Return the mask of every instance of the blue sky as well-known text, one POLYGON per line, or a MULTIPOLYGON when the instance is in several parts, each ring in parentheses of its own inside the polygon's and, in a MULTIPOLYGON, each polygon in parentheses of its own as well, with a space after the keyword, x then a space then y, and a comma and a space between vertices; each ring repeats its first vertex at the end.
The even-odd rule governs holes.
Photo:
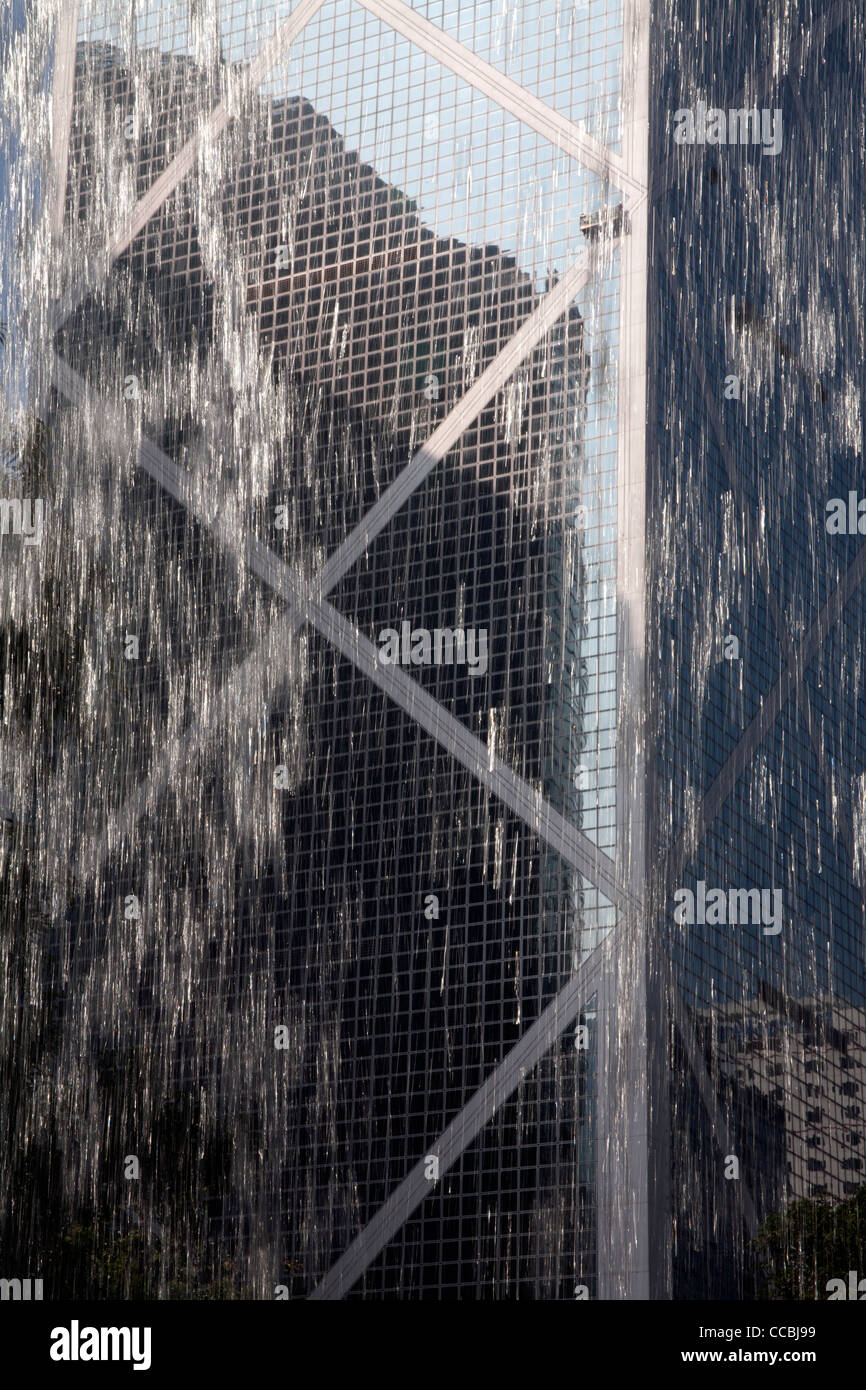
MULTIPOLYGON (((9 170, 22 155, 22 150, 15 127, 4 122, 0 124, 0 318, 11 326, 15 317, 16 278, 14 249, 16 228, 14 221, 14 211, 9 198, 9 170)), ((6 70, 9 48, 16 34, 23 31, 26 20, 26 0, 0 0, 0 82, 6 70)), ((20 377, 11 381, 6 374, 11 366, 18 361, 14 333, 10 333, 4 352, 3 389, 14 397, 12 404, 22 399, 24 390, 23 382, 20 377)))

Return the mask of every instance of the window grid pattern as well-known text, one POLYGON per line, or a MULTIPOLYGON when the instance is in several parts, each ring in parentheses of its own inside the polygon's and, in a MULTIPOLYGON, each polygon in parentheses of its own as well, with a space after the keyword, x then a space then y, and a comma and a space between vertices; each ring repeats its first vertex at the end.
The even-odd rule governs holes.
MULTIPOLYGON (((848 1197, 860 1186, 863 1142, 864 904, 856 824, 866 751, 858 665, 865 590, 859 584, 818 655, 737 774, 696 849, 687 836, 696 811, 787 669, 789 641, 795 649, 850 566, 861 539, 826 533, 825 502, 859 486, 862 424, 852 434, 850 378, 861 351, 842 283, 852 265, 826 224, 804 231, 799 210, 814 197, 832 204, 862 185, 862 162, 803 126, 789 84, 779 82, 765 100, 781 112, 784 145, 774 161, 752 148, 709 147, 691 150, 656 219, 658 277, 652 283, 652 319, 659 329, 655 375, 656 472, 650 487, 662 525, 657 541, 652 611, 659 788, 653 843, 665 865, 659 927, 731 1135, 730 1144, 761 1220, 801 1197, 848 1197), (712 888, 780 890, 780 931, 761 921, 675 922, 674 892, 712 888), (742 398, 724 394, 732 374, 740 379, 742 398), (725 657, 724 637, 738 637, 738 654, 725 657), (833 351, 828 354, 823 329, 832 319, 833 351)), ((762 1279, 744 1234, 743 1210, 680 1053, 673 1072, 670 1099, 675 1222, 674 1298, 752 1295, 762 1279)), ((671 32, 656 32, 658 75, 652 123, 659 155, 669 156, 672 112, 701 97, 722 108, 770 55, 759 27, 743 22, 743 10, 720 0, 706 16, 707 43, 681 46, 696 10, 682 5, 671 32)), ((791 75, 806 110, 849 109, 859 41, 855 26, 842 26, 791 75)), ((789 21, 798 33, 810 27, 805 7, 793 5, 789 21)))
MULTIPOLYGON (((151 1057, 153 1097, 206 1095, 215 1113, 236 1126, 238 1158, 207 1204, 208 1242, 236 1262, 248 1244, 250 1212, 262 1212, 274 1238, 256 1272, 258 1297, 285 1273, 295 1297, 307 1293, 616 921, 606 897, 561 861, 313 632, 298 638, 291 692, 268 683, 237 729, 150 805, 134 839, 113 847, 97 887, 73 906, 69 923, 80 949, 66 1014, 87 1003, 100 965, 126 950, 136 1021, 107 1035, 97 1008, 84 1047, 108 1076, 151 1057), (118 896, 146 883, 146 926, 111 937, 118 896), (274 1053, 274 1029, 287 1029, 291 1045, 274 1053), (284 768, 283 794, 274 796, 274 766, 284 768)), ((356 6, 326 5, 255 99, 249 122, 226 138, 217 191, 196 171, 175 190, 57 337, 57 349, 120 397, 132 372, 144 387, 131 412, 149 436, 211 488, 232 516, 305 573, 314 572, 590 241, 580 215, 597 223, 620 200, 612 191, 356 6), (212 370, 228 288, 240 295, 269 365, 260 387, 285 424, 266 469, 256 474, 212 370), (199 219, 214 210, 234 261, 224 276, 199 219), (291 520, 280 533, 274 516, 284 500, 291 520)), ((614 784, 618 258, 612 242, 597 248, 594 280, 387 529, 336 594, 377 611, 414 586, 433 616, 468 615, 464 593, 474 584, 477 625, 523 628, 526 644, 500 653, 499 692, 484 711, 491 739, 503 704, 520 715, 510 761, 606 850, 614 851, 614 784), (490 536, 471 550, 429 542, 454 527, 486 528, 490 536)), ((421 1217, 423 1256, 387 1278, 400 1295, 573 1297, 576 1282, 595 1292, 595 1042, 586 1054, 566 1035, 449 1178, 442 1212, 421 1217)), ((100 148, 133 110, 176 105, 176 123, 137 124, 132 168, 138 197, 190 134, 196 105, 219 96, 221 64, 250 56, 253 6, 230 6, 208 70, 192 59, 180 10, 139 7, 135 77, 125 70, 130 48, 99 9, 79 42, 67 211, 86 233, 99 233, 94 177, 100 148)), ((158 597, 163 611, 189 606, 185 638, 125 675, 148 730, 161 703, 172 730, 258 642, 278 606, 248 580, 236 592, 215 574, 210 604, 196 599, 204 534, 144 489, 142 572, 176 584, 158 597), (178 670, 200 662, 194 682, 178 670)), ((113 791, 122 802, 156 755, 134 741, 113 791)), ((447 709, 473 705, 466 681, 430 685, 447 709)), ((573 76, 592 108, 602 77, 592 62, 573 76)))

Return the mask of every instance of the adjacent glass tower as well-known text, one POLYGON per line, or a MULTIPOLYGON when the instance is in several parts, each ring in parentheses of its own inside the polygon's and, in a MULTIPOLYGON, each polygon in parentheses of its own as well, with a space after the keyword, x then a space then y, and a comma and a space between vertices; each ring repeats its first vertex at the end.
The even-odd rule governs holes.
POLYGON ((648 464, 653 582, 648 604, 650 701, 655 729, 650 839, 664 874, 655 913, 686 1025, 674 1024, 675 1081, 671 1093, 671 1287, 676 1297, 743 1296, 762 1278, 750 1257, 750 1242, 761 1220, 796 1199, 845 1198, 862 1184, 864 1055, 863 740, 860 622, 863 601, 861 537, 828 531, 828 502, 863 488, 862 331, 854 305, 862 300, 862 207, 863 15, 793 4, 766 26, 738 4, 682 5, 659 12, 653 30, 651 157, 654 169, 649 354, 652 370, 648 464), (721 887, 728 910, 680 924, 674 914, 676 890, 707 894, 721 887), (733 888, 767 893, 759 916, 729 896, 733 888), (698 1069, 682 1060, 687 1033, 698 1069))

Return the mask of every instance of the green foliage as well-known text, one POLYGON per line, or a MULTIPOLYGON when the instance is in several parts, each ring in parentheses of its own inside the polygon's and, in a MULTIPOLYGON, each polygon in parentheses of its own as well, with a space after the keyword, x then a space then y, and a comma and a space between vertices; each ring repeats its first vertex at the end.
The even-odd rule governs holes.
POLYGON ((847 1278, 848 1271, 854 1269, 866 1275, 866 1186, 862 1186, 854 1194, 839 1203, 825 1196, 797 1200, 784 1210, 768 1217, 755 1237, 755 1252, 765 1272, 766 1281, 758 1296, 765 1300, 823 1300, 827 1298, 827 1284, 833 1278, 847 1278))
POLYGON ((122 1234, 106 1234, 97 1225, 76 1221, 69 1226, 63 1237, 66 1276, 69 1285, 87 1288, 87 1297, 94 1299, 150 1301, 163 1297, 173 1300, 195 1301, 236 1299, 238 1294, 232 1262, 224 1262, 220 1268, 207 1268, 192 1261, 187 1251, 174 1242, 158 1238, 149 1241, 141 1230, 134 1227, 122 1234))

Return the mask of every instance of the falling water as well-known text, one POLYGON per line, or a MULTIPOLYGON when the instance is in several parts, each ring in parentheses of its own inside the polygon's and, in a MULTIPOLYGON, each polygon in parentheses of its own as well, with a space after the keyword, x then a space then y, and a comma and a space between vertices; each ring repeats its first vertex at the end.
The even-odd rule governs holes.
POLYGON ((633 0, 410 0, 36 0, 5 23, 1 118, 4 140, 0 691, 2 1184, 12 1197, 0 1235, 4 1273, 44 1278, 53 1296, 195 1298, 752 1296, 758 1224, 820 1188, 840 1202, 858 1186, 860 1049, 865 1033, 862 864, 866 765, 856 539, 827 533, 824 500, 847 494, 862 464, 862 119, 838 138, 839 109, 863 111, 862 16, 851 12, 820 49, 808 0, 781 0, 766 26, 731 5, 633 0), (674 144, 673 112, 716 104, 781 110, 782 146, 674 144), (675 918, 675 891, 781 891, 783 923, 675 918), (846 583, 846 613, 816 635, 824 607, 846 583))

